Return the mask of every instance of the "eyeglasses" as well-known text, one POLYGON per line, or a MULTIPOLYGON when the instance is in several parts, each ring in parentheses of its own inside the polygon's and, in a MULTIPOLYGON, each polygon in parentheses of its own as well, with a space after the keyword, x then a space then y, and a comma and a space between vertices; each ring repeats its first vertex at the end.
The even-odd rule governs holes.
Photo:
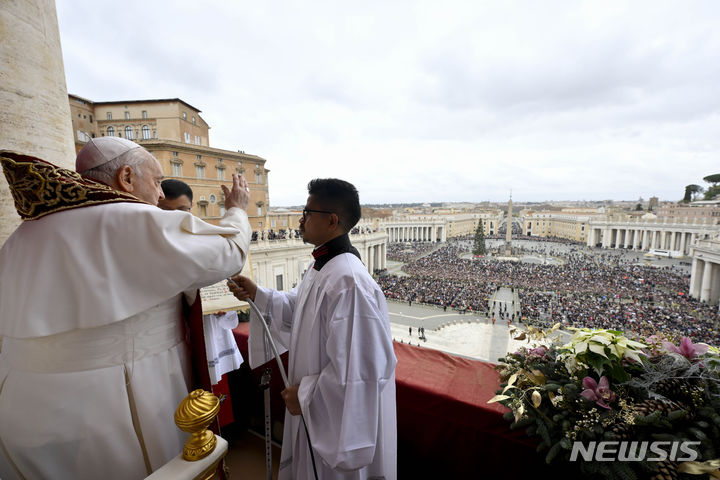
POLYGON ((332 214, 336 212, 322 210, 318 210, 312 209, 305 207, 302 211, 302 218, 305 219, 308 213, 312 212, 317 213, 321 213, 332 214))

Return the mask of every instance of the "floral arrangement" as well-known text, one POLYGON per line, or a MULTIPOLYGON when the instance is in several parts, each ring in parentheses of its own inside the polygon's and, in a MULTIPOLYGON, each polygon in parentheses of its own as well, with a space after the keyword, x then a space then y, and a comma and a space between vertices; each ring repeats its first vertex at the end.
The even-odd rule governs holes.
POLYGON ((550 330, 510 331, 516 339, 535 340, 532 344, 502 358, 498 367, 502 387, 488 403, 498 402, 511 409, 505 416, 512 429, 525 428, 529 435, 539 437, 538 451, 544 453, 546 462, 573 462, 579 469, 578 473, 589 477, 627 480, 639 479, 720 478, 720 349, 683 338, 678 342, 658 334, 645 339, 629 338, 619 331, 607 330, 572 329, 572 336, 566 343, 559 341, 561 333, 557 324, 550 330))

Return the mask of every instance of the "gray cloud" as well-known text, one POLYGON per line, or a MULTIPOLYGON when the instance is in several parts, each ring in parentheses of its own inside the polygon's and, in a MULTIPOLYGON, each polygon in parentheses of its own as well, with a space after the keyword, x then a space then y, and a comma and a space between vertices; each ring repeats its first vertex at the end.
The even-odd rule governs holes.
POLYGON ((320 174, 338 175, 361 185, 364 201, 506 200, 510 188, 518 200, 634 198, 655 195, 671 200, 681 197, 683 187, 715 172, 720 144, 720 84, 720 31, 720 3, 699 1, 608 2, 526 1, 489 2, 371 1, 355 4, 283 1, 271 3, 126 0, 121 6, 107 1, 56 0, 69 91, 94 100, 179 97, 202 110, 211 128, 211 146, 257 154, 269 160, 272 205, 304 203, 306 181, 320 174))

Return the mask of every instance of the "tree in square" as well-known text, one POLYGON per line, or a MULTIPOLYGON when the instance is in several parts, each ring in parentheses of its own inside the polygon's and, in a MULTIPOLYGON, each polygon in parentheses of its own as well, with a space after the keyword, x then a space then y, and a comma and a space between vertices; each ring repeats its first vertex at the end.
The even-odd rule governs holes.
POLYGON ((483 255, 486 253, 485 238, 483 225, 481 221, 478 224, 476 231, 474 239, 473 252, 474 255, 483 255))

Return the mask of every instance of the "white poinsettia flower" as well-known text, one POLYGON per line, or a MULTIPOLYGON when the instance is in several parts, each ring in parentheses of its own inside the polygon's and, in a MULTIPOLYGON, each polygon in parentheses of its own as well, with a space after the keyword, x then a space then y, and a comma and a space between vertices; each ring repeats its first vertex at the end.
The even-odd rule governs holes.
POLYGON ((574 351, 577 353, 582 353, 586 351, 587 351, 589 345, 586 341, 581 341, 574 345, 574 351))
POLYGON ((632 360, 638 363, 642 363, 642 360, 638 353, 632 350, 627 350, 625 353, 624 357, 632 360))
POLYGON ((605 346, 592 343, 590 344, 589 345, 589 349, 593 352, 598 354, 606 358, 608 358, 605 352, 605 346))
POLYGON ((612 341, 611 339, 604 335, 595 335, 591 337, 593 341, 601 343, 605 345, 609 345, 613 342, 612 341))
POLYGON ((625 345, 626 345, 631 348, 638 349, 647 348, 647 345, 644 344, 639 342, 628 339, 625 337, 621 337, 621 338, 625 345))

